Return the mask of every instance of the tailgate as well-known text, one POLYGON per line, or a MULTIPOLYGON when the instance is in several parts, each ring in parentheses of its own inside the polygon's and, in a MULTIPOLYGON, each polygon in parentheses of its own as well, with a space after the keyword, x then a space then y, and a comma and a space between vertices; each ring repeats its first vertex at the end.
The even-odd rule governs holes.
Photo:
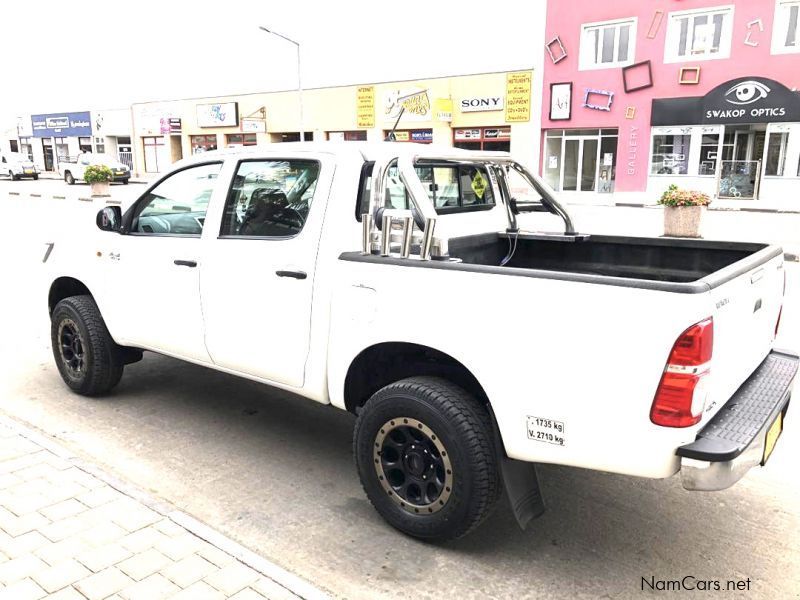
POLYGON ((712 288, 710 294, 714 304, 714 340, 712 365, 711 396, 707 405, 706 419, 716 413, 760 364, 771 350, 779 313, 783 300, 784 276, 783 257, 781 253, 749 268, 736 263, 709 277, 707 281, 712 288))

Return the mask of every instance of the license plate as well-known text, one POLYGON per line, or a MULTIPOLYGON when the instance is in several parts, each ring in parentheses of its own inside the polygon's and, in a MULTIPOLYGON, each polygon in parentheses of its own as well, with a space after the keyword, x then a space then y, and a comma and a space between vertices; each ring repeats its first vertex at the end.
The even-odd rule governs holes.
POLYGON ((119 175, 124 175, 124 172, 122 171, 118 171, 114 174, 119 175))
POLYGON ((767 433, 765 442, 764 455, 762 464, 765 464, 770 456, 782 431, 783 419, 782 413, 779 413, 777 418, 770 427, 767 433))
POLYGON ((31 169, 24 169, 24 173, 27 174, 32 174, 33 172, 33 170, 31 169))

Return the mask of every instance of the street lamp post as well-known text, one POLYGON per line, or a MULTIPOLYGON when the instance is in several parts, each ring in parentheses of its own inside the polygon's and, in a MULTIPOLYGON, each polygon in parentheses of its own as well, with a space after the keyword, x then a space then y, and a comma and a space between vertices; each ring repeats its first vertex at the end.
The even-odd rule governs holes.
POLYGON ((297 58, 297 77, 299 98, 300 120, 300 141, 304 143, 305 139, 304 117, 303 110, 303 92, 301 80, 301 68, 300 43, 293 40, 286 36, 271 30, 263 26, 258 27, 265 32, 281 38, 296 46, 297 58))

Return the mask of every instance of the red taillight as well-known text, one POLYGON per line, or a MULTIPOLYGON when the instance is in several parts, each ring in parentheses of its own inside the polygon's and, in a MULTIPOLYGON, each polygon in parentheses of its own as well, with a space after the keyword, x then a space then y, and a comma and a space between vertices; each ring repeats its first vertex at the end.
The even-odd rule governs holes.
POLYGON ((679 336, 672 348, 651 408, 650 419, 655 424, 668 427, 688 427, 700 421, 705 404, 706 388, 704 381, 708 374, 713 350, 713 318, 709 318, 690 327, 679 336))

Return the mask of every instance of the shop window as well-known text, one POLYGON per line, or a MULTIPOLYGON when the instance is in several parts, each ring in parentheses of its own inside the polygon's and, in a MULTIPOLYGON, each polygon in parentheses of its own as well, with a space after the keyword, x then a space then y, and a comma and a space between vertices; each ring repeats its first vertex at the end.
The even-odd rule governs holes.
POLYGON ((665 52, 665 62, 676 62, 726 58, 730 57, 733 23, 733 5, 707 9, 683 11, 670 13, 668 23, 665 52))
POLYGON ((719 134, 703 134, 701 138, 701 142, 700 159, 698 171, 698 175, 716 175, 716 170, 719 151, 719 134))
POLYGON ((257 136, 253 133, 249 133, 245 134, 230 134, 226 135, 226 147, 239 146, 253 146, 257 145, 257 136))
POLYGON ((190 137, 192 154, 198 154, 210 151, 217 150, 217 135, 194 135, 190 137))
POLYGON ((543 170, 545 181, 557 191, 572 191, 610 193, 614 191, 617 159, 618 129, 577 129, 575 130, 552 130, 546 132, 543 170))
POLYGON ((584 24, 582 28, 579 63, 579 70, 599 69, 626 66, 633 63, 634 59, 637 19, 625 19, 627 20, 584 24))
POLYGON ((150 173, 158 173, 168 162, 165 152, 164 138, 160 136, 142 138, 144 153, 144 162, 145 172, 150 173))
MULTIPOLYGON (((78 137, 79 145, 79 152, 92 152, 92 139, 89 137, 78 137)), ((62 139, 64 138, 59 138, 62 139)))
POLYGON ((457 148, 472 150, 497 151, 510 151, 510 127, 488 127, 484 128, 469 128, 455 129, 453 132, 453 146, 457 148))
POLYGON ((389 134, 393 134, 394 141, 401 142, 432 143, 432 129, 420 129, 418 130, 397 130, 393 132, 390 130, 384 130, 384 139, 388 138, 389 134))
POLYGON ((765 175, 770 176, 783 176, 786 157, 786 152, 788 141, 789 132, 783 132, 777 133, 773 132, 769 134, 767 146, 765 169, 765 175))
POLYGON ((105 153, 105 149, 104 138, 100 137, 95 137, 95 151, 99 154, 105 153))
POLYGON ((19 152, 18 151, 18 141, 16 140, 9 140, 9 142, 10 152, 15 153, 19 152))
POLYGON ((332 131, 327 133, 328 141, 367 141, 367 133, 364 129, 358 131, 332 131))
POLYGON ((651 174, 658 175, 684 175, 688 173, 690 142, 691 137, 687 134, 680 135, 653 135, 651 166, 651 174))
MULTIPOLYGON (((274 133, 270 134, 271 140, 272 143, 291 142, 300 142, 300 132, 288 132, 286 133, 274 133)), ((304 141, 313 141, 313 132, 305 131, 303 137, 304 141)))
POLYGON ((800 0, 777 0, 776 5, 772 39, 772 52, 776 54, 789 53, 800 53, 800 0))

